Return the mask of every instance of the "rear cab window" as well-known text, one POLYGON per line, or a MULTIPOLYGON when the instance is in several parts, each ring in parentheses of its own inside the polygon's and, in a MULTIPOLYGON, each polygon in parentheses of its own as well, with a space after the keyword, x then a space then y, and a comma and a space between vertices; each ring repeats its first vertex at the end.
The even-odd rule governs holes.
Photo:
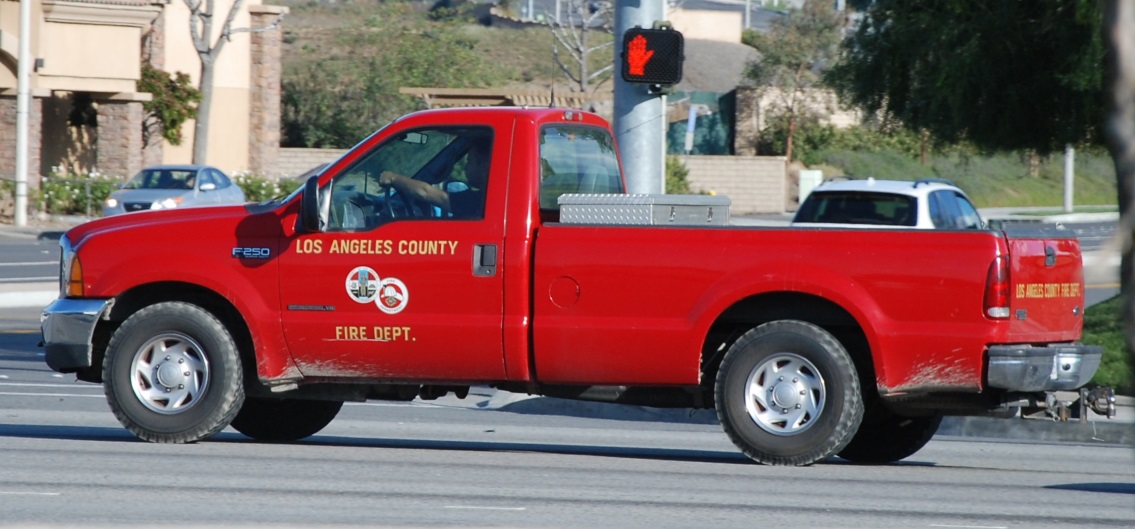
POLYGON ((540 163, 540 181, 539 204, 542 216, 547 220, 557 219, 559 211, 558 197, 566 193, 605 194, 620 194, 624 192, 622 179, 613 140, 608 131, 602 128, 584 125, 556 124, 541 128, 539 141, 540 163))

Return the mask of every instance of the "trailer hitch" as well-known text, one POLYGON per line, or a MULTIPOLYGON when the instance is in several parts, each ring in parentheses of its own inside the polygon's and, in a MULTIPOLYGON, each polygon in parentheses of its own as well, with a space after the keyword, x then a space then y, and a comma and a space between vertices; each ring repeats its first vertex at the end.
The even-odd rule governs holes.
POLYGON ((1116 396, 1113 388, 1100 386, 1089 390, 1086 388, 1081 388, 1079 401, 1080 405, 1080 412, 1079 414, 1080 422, 1087 422, 1086 418, 1088 410, 1100 415, 1105 415, 1109 419, 1115 418, 1116 412, 1116 396))

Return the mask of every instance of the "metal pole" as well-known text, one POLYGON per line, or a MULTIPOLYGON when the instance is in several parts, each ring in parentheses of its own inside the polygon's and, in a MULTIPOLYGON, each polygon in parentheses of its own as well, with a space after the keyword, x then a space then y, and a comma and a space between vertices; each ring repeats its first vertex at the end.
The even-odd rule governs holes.
POLYGON ((1063 205, 1065 213, 1071 213, 1073 209, 1074 179, 1074 149, 1071 144, 1067 144, 1065 149, 1064 170, 1064 201, 1063 205))
POLYGON ((17 67, 17 108, 15 200, 14 225, 20 227, 27 225, 27 204, 28 152, 28 136, 30 97, 30 68, 31 64, 30 41, 31 0, 21 0, 19 14, 19 33, 17 67))
POLYGON ((746 0, 745 5, 744 21, 744 25, 743 29, 751 29, 751 0, 746 0))
MULTIPOLYGON (((628 193, 661 193, 664 188, 664 136, 662 132, 666 124, 664 97, 649 93, 647 85, 624 82, 621 76, 621 68, 617 68, 614 74, 614 107, 613 126, 621 154, 628 193)), ((655 20, 665 20, 663 0, 628 0, 615 2, 615 32, 616 38, 614 54, 615 64, 620 66, 622 60, 623 36, 627 30, 637 26, 651 28, 655 20)))

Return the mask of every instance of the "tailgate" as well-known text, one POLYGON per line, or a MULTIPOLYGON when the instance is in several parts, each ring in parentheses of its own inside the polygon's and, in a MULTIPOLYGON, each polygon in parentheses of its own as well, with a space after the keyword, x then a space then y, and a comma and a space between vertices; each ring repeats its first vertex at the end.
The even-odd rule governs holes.
POLYGON ((1010 273, 1011 289, 1009 340, 1019 343, 1043 343, 1076 341, 1081 337, 1084 303, 1084 275, 1079 241, 1071 230, 1059 225, 1044 223, 1005 224, 1003 230, 1007 240, 1011 267, 1010 273))

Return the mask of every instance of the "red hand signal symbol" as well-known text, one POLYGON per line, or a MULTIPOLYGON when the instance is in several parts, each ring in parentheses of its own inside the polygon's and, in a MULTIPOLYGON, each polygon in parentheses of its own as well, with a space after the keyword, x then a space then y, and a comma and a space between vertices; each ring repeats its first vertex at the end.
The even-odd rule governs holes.
POLYGON ((629 75, 644 75, 644 68, 654 54, 654 50, 647 50, 647 39, 641 35, 637 35, 629 44, 627 53, 628 71, 629 75))

